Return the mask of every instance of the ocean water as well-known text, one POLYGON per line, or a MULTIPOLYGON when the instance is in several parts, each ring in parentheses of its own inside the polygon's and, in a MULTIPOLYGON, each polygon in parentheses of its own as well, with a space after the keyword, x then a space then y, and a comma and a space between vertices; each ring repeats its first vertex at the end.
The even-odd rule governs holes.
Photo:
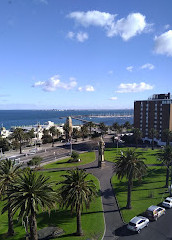
MULTIPOLYGON (((74 116, 80 119, 91 121, 97 123, 103 122, 107 125, 111 125, 115 122, 122 124, 127 121, 128 121, 133 124, 133 110, 127 110, 129 109, 125 110, 59 110, 61 111, 53 110, 0 110, 0 123, 2 127, 3 125, 6 129, 10 129, 13 126, 23 126, 34 125, 38 123, 43 124, 48 121, 52 121, 57 124, 61 124, 65 122, 67 116, 74 116)), ((83 123, 82 121, 79 121, 75 119, 72 119, 73 125, 79 125, 83 123)))

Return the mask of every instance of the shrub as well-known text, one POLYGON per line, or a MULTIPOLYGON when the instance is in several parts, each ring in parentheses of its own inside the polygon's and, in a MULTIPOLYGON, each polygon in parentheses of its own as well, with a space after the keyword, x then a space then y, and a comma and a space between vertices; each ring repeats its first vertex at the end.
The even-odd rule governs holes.
POLYGON ((42 157, 38 156, 36 156, 31 159, 33 160, 31 160, 26 164, 29 166, 39 166, 42 160, 42 157))
POLYGON ((68 162, 70 163, 71 162, 77 162, 79 159, 79 153, 78 153, 74 151, 72 151, 72 153, 71 157, 68 162))

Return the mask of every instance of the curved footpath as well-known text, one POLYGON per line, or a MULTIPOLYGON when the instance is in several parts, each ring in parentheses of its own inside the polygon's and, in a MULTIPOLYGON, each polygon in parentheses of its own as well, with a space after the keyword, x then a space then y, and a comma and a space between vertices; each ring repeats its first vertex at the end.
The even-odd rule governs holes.
POLYGON ((115 235, 115 230, 123 226, 123 222, 121 218, 120 212, 118 206, 114 193, 111 183, 111 179, 114 173, 113 174, 114 163, 108 162, 106 161, 103 163, 101 168, 98 168, 98 161, 96 158, 96 161, 86 166, 84 166, 80 168, 85 168, 87 172, 91 173, 99 179, 101 192, 103 209, 105 221, 105 232, 103 240, 114 240, 120 238, 116 236, 115 235))
MULTIPOLYGON (((114 173, 113 174, 114 163, 105 161, 106 162, 102 163, 102 167, 98 169, 98 155, 96 151, 96 160, 93 162, 82 166, 82 165, 77 168, 83 169, 87 169, 85 170, 89 173, 91 173, 99 179, 100 183, 100 188, 101 192, 103 209, 105 222, 105 231, 104 235, 103 240, 115 240, 119 238, 120 237, 115 236, 115 230, 123 226, 123 222, 120 213, 118 206, 111 183, 111 179, 114 173)), ((70 168, 64 168, 58 169, 51 169, 53 171, 57 171, 72 169, 70 168)), ((51 170, 49 169, 44 169, 44 171, 49 170, 51 170)))

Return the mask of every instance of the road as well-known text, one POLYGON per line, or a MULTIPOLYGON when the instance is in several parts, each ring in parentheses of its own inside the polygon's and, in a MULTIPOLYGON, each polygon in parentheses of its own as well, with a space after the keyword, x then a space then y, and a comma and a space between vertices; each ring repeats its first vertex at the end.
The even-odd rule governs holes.
POLYGON ((140 234, 134 233, 128 230, 125 225, 117 229, 116 228, 115 235, 120 237, 118 238, 121 240, 163 240, 172 240, 172 227, 171 223, 172 219, 172 209, 167 209, 166 214, 160 217, 157 221, 151 222, 150 222, 148 227, 143 229, 142 229, 140 234))
MULTIPOLYGON (((23 166, 25 167, 26 166, 28 161, 29 161, 35 156, 39 156, 43 158, 42 162, 41 160, 41 165, 43 165, 47 162, 53 162, 58 160, 59 159, 70 156, 71 152, 71 146, 69 145, 61 145, 63 144, 54 147, 51 147, 39 150, 38 152, 33 154, 28 154, 26 157, 23 153, 23 155, 18 155, 17 158, 20 158, 20 161, 23 162, 23 166)), ((78 151, 80 153, 87 151, 88 151, 88 142, 82 142, 78 143, 72 144, 72 150, 78 151)))

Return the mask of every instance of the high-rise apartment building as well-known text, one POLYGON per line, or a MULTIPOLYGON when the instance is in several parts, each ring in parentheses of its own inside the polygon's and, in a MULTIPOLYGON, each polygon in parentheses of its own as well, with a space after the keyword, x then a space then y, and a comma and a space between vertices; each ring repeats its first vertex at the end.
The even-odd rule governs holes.
POLYGON ((134 126, 135 128, 139 128, 142 132, 143 136, 142 134, 143 139, 150 139, 150 131, 153 127, 158 133, 158 135, 157 139, 160 143, 165 141, 165 139, 163 135, 163 131, 166 129, 170 129, 168 130, 172 131, 172 99, 170 99, 170 93, 166 94, 156 94, 147 100, 143 100, 137 101, 134 102, 134 126))

